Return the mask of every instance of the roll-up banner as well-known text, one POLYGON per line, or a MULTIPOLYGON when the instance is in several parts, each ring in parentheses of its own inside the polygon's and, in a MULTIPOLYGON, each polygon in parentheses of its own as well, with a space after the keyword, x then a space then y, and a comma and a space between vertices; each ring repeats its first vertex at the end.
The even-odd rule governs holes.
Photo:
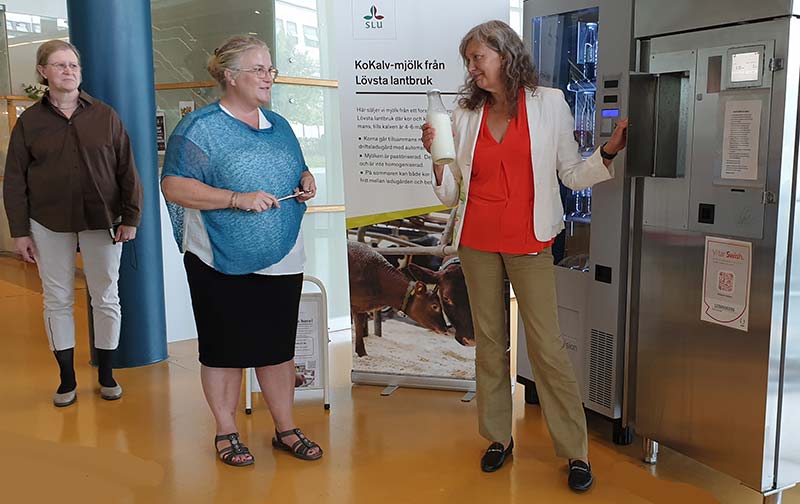
POLYGON ((474 391, 474 337, 465 285, 457 257, 442 256, 450 210, 440 205, 431 188, 431 160, 421 145, 421 127, 425 120, 428 89, 440 89, 446 107, 452 111, 467 71, 457 49, 463 36, 473 26, 492 19, 509 20, 509 2, 505 0, 466 3, 462 0, 348 0, 336 3, 335 28, 347 223, 351 310, 353 321, 353 381, 359 383, 412 386, 474 391))

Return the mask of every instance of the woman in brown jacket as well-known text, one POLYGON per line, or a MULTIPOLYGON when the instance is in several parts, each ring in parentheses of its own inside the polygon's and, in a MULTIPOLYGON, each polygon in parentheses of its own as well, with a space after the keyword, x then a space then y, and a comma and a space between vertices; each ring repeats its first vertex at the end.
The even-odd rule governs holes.
POLYGON ((120 119, 112 108, 80 90, 81 72, 79 53, 73 45, 60 40, 52 40, 41 45, 37 52, 37 71, 40 82, 50 87, 43 98, 23 113, 12 132, 8 151, 3 192, 6 213, 17 253, 27 262, 37 264, 44 295, 44 321, 49 344, 59 364, 61 383, 53 399, 55 406, 67 406, 76 401, 76 383, 73 362, 75 335, 73 315, 75 262, 76 249, 80 246, 87 286, 92 299, 96 348, 98 356, 100 394, 103 399, 112 400, 120 398, 123 390, 113 378, 111 363, 113 351, 118 347, 121 321, 118 282, 122 243, 134 239, 140 219, 142 189, 135 167, 129 139, 120 119))

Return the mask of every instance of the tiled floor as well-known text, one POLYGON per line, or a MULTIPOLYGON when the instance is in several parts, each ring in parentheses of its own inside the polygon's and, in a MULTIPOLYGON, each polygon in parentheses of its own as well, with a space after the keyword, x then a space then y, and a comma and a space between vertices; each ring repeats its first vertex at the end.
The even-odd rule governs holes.
MULTIPOLYGON (((56 410, 49 401, 57 385, 57 366, 46 345, 41 315, 41 297, 35 270, 9 258, 0 258, 0 371, 0 438, 0 502, 63 503, 203 503, 207 502, 340 503, 652 503, 675 504, 706 503, 757 504, 761 497, 736 481, 664 448, 656 468, 639 463, 639 443, 622 448, 610 443, 610 426, 605 420, 591 418, 591 457, 597 481, 590 493, 577 496, 566 489, 564 464, 555 457, 538 407, 524 405, 521 386, 515 391, 515 450, 513 459, 497 473, 483 474, 478 462, 486 443, 477 435, 475 403, 461 403, 461 393, 424 390, 401 389, 388 397, 379 396, 380 388, 350 385, 350 346, 345 336, 332 346, 332 410, 324 412, 319 392, 299 397, 295 413, 300 427, 325 448, 326 454, 320 462, 302 462, 270 448, 271 422, 262 400, 256 399, 254 415, 239 417, 239 429, 256 456, 256 465, 245 468, 227 467, 216 460, 212 446, 213 424, 201 392, 195 342, 170 344, 170 360, 152 366, 116 372, 126 394, 119 402, 102 402, 95 391, 95 375, 88 365, 85 295, 79 282, 76 298, 79 401, 71 407, 56 410)), ((800 491, 786 492, 784 504, 800 504, 800 491)))

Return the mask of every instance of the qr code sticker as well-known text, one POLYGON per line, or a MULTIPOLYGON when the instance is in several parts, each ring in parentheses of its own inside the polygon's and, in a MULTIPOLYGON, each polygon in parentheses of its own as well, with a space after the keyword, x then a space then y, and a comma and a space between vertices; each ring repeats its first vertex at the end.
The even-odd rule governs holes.
POLYGON ((735 273, 728 271, 720 271, 718 277, 718 284, 717 288, 719 293, 731 295, 735 289, 735 273))

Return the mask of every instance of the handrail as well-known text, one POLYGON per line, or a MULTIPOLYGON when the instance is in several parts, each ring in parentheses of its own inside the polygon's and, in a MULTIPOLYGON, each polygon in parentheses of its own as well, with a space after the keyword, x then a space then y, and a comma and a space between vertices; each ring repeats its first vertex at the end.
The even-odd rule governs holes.
MULTIPOLYGON (((280 84, 315 87, 338 88, 339 86, 338 80, 298 77, 294 77, 278 76, 275 80, 275 84, 280 84)), ((157 91, 211 88, 217 87, 218 83, 214 81, 192 81, 194 82, 172 83, 163 83, 155 85, 155 90, 157 91)), ((7 103, 7 108, 9 127, 9 131, 13 129, 16 123, 16 102, 24 101, 27 102, 34 102, 38 100, 26 96, 18 95, 0 95, 0 100, 5 100, 7 103)))
MULTIPOLYGON (((315 87, 338 88, 339 84, 337 80, 322 79, 299 77, 284 77, 280 76, 275 79, 276 84, 294 85, 315 87)), ((16 111, 16 102, 34 102, 38 100, 27 96, 17 95, 0 95, 0 100, 5 100, 7 103, 7 110, 9 127, 9 131, 13 130, 17 120, 16 111)), ((214 81, 195 81, 193 82, 155 84, 155 91, 174 90, 179 90, 217 87, 218 83, 214 81)), ((321 205, 319 206, 308 206, 308 213, 328 213, 341 212, 345 210, 344 205, 321 205)), ((0 175, 0 183, 4 180, 0 175)))
POLYGON ((308 205, 305 213, 328 213, 345 212, 345 205, 308 205))
MULTIPOLYGON (((280 76, 275 79, 276 84, 296 85, 303 86, 319 87, 338 88, 339 84, 337 80, 297 77, 284 77, 280 76)), ((219 85, 216 81, 192 81, 194 82, 170 83, 155 84, 155 91, 174 90, 179 90, 203 88, 213 88, 219 85)))

